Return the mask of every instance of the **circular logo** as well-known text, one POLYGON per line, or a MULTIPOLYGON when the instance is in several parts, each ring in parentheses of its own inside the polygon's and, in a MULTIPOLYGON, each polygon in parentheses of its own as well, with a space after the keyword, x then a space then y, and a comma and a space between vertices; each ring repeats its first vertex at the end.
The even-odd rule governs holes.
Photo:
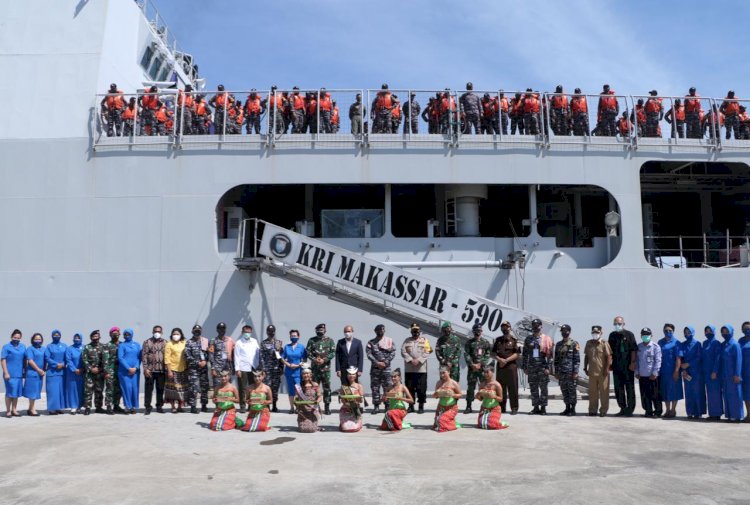
POLYGON ((290 254, 292 247, 292 243, 289 237, 284 234, 279 233, 273 236, 270 241, 270 247, 271 253, 275 256, 279 258, 284 258, 290 254))

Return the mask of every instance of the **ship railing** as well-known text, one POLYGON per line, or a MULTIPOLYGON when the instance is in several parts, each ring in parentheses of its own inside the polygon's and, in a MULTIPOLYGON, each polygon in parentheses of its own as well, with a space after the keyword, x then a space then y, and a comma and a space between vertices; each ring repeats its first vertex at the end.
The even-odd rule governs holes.
POLYGON ((718 118, 719 126, 710 131, 709 136, 718 131, 716 137, 716 143, 719 150, 730 149, 748 149, 750 146, 750 100, 746 99, 712 98, 711 100, 715 110, 720 111, 712 116, 718 118))
POLYGON ((672 236, 644 236, 644 253, 647 261, 652 265, 659 268, 712 268, 745 267, 750 266, 750 236, 744 235, 730 235, 728 230, 723 234, 706 234, 695 236, 682 235, 672 236))
POLYGON ((455 91, 448 89, 390 88, 386 90, 380 89, 366 89, 366 103, 367 111, 364 116, 366 124, 366 140, 368 145, 374 148, 407 147, 455 147, 458 112, 458 97, 455 91), (444 95, 446 99, 446 112, 441 116, 439 112, 439 103, 444 95), (389 109, 396 111, 395 106, 397 100, 399 104, 397 112, 399 118, 395 119, 389 109), (431 103, 435 106, 433 115, 426 111, 431 103), (418 106, 418 112, 410 106, 413 100, 418 106), (423 116, 430 120, 424 120, 423 116))
POLYGON ((529 147, 540 148, 546 146, 541 109, 542 94, 536 92, 540 107, 540 112, 535 115, 537 133, 530 133, 526 130, 517 129, 513 132, 514 125, 518 126, 518 122, 513 120, 514 115, 510 109, 510 103, 518 92, 523 96, 524 92, 497 90, 474 90, 473 93, 479 97, 482 105, 479 111, 479 121, 480 129, 478 133, 472 123, 474 111, 466 107, 463 98, 467 91, 461 92, 457 97, 459 108, 456 132, 456 145, 474 148, 489 144, 495 147, 505 144, 510 145, 520 144, 529 147), (508 111, 504 111, 500 103, 502 98, 508 99, 508 111), (485 106, 486 102, 494 102, 494 106, 485 106))
POLYGON ((175 53, 179 51, 179 46, 175 37, 160 14, 153 1, 154 0, 135 0, 135 2, 141 10, 148 23, 156 36, 159 37, 168 49, 175 53))
POLYGON ((177 98, 177 90, 168 90, 158 90, 155 94, 163 110, 146 109, 142 105, 142 97, 149 97, 154 94, 146 91, 139 91, 134 94, 97 94, 95 98, 96 113, 94 118, 93 133, 94 149, 106 146, 132 146, 139 145, 162 146, 174 146, 176 141, 177 112, 176 108, 177 98), (132 118, 126 118, 127 113, 132 109, 132 118), (117 106, 120 101, 124 106, 119 110, 117 106), (135 108, 130 109, 132 101, 135 108))
POLYGON ((717 123, 717 116, 709 113, 715 108, 715 98, 657 95, 631 95, 632 111, 630 118, 634 134, 634 143, 636 147, 645 146, 679 146, 685 148, 694 147, 716 149, 721 146, 720 135, 714 134, 722 128, 717 123), (684 120, 676 120, 684 116, 684 120), (686 100, 690 101, 686 107, 686 100))

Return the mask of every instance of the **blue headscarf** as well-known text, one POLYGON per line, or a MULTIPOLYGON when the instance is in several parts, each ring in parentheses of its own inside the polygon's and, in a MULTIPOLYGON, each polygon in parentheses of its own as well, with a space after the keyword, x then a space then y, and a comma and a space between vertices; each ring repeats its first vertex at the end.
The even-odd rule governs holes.
POLYGON ((734 333, 734 329, 733 326, 727 324, 727 325, 722 326, 721 330, 726 328, 728 330, 729 336, 726 340, 728 340, 732 338, 734 333))
POLYGON ((132 339, 134 336, 134 332, 132 328, 126 328, 123 333, 123 335, 125 335, 129 334, 131 338, 130 339, 126 338, 124 339, 127 341, 132 341, 132 339))
POLYGON ((684 333, 684 330, 688 330, 689 334, 689 338, 686 336, 687 341, 688 340, 692 340, 692 339, 695 335, 695 330, 693 326, 685 326, 683 331, 684 333))
POLYGON ((716 327, 712 325, 708 324, 710 325, 706 325, 704 329, 704 334, 705 332, 705 328, 709 328, 714 336, 716 335, 716 327))
POLYGON ((75 333, 73 337, 73 345, 76 347, 81 347, 82 345, 83 337, 81 333, 75 333), (80 341, 77 345, 75 341, 75 340, 77 336, 80 340, 80 341))

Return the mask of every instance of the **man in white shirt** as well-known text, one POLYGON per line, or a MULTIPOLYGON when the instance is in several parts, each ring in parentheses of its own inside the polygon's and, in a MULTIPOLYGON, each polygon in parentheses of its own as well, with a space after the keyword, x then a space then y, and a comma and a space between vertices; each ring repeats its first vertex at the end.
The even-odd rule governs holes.
POLYGON ((258 341, 252 335, 252 328, 249 324, 242 327, 242 335, 236 342, 234 346, 234 364, 239 383, 240 403, 240 413, 246 412, 246 396, 247 388, 254 382, 254 378, 251 372, 259 368, 260 362, 259 358, 260 354, 258 341))

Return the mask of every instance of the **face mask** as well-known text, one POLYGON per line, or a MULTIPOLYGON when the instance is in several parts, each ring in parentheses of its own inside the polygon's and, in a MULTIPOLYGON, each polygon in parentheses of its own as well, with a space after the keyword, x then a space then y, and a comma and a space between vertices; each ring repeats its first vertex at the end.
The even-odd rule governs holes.
POLYGON ((173 334, 171 337, 172 341, 179 341, 181 338, 182 337, 178 334, 173 334))
POLYGON ((600 340, 601 337, 601 333, 592 333, 591 335, 593 339, 598 340, 600 340))
POLYGON ((56 335, 52 337, 53 342, 55 343, 59 343, 61 339, 61 336, 56 335))
POLYGON ((651 337, 647 335, 642 335, 641 338, 643 342, 644 343, 648 344, 651 340, 651 337))
POLYGON ((162 334, 158 332, 156 332, 152 334, 155 339, 160 339, 162 338, 162 334))
POLYGON ((353 336, 353 332, 345 332, 345 337, 347 340, 351 340, 353 336))
POLYGON ((723 339, 728 340, 730 338, 730 334, 728 333, 722 333, 722 338, 725 338, 723 339))
POLYGON ((713 333, 709 331, 705 333, 706 338, 710 338, 709 339, 714 337, 715 336, 714 333, 713 333))
POLYGON ((623 325, 621 324, 615 324, 614 326, 614 330, 618 332, 622 331, 623 327, 623 325))
POLYGON ((291 342, 293 343, 297 343, 299 339, 299 337, 290 337, 291 342))
POLYGON ((132 341, 133 336, 128 334, 127 333, 124 337, 124 339, 127 343, 128 342, 132 341))
POLYGON ((744 336, 750 337, 750 328, 744 328, 742 331, 744 336))
POLYGON ((419 336, 419 332, 413 332, 410 334, 414 337, 418 337, 419 336))
POLYGON ((673 331, 669 331, 669 330, 664 332, 665 336, 665 337, 670 338, 674 337, 673 336, 673 331))
POLYGON ((33 345, 33 346, 37 348, 41 347, 42 343, 41 341, 36 340, 32 343, 33 345))
POLYGON ((693 335, 688 333, 689 334, 685 334, 685 339, 689 341, 690 340, 693 338, 693 335))
POLYGON ((242 338, 245 340, 249 340, 251 337, 251 333, 246 332, 242 334, 242 338))
POLYGON ((74 342, 74 347, 80 347, 82 343, 83 342, 79 339, 75 339, 74 342))
POLYGON ((562 332, 562 336, 565 340, 566 339, 569 337, 570 333, 568 332, 564 332, 563 334, 562 332))
POLYGON ((481 334, 481 332, 479 331, 473 331, 473 336, 475 337, 479 337, 481 334))
POLYGON ((15 346, 18 346, 20 342, 19 340, 11 340, 11 344, 15 346))
POLYGON ((322 330, 316 330, 316 335, 318 336, 322 336, 326 333, 322 330))

